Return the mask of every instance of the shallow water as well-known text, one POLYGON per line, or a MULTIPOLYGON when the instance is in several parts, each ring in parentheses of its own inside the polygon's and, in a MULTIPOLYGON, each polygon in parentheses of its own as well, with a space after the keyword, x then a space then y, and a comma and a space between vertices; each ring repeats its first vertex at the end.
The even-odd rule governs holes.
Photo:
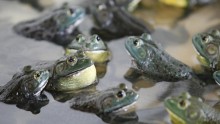
MULTIPOLYGON (((131 83, 124 79, 124 75, 131 65, 131 60, 124 47, 125 37, 108 43, 108 45, 113 54, 112 60, 108 63, 106 75, 99 82, 97 89, 102 90, 116 86, 120 83, 123 82, 127 84, 129 88, 135 87, 135 89, 140 89, 136 92, 140 95, 140 97, 137 103, 137 113, 141 122, 154 122, 164 124, 169 124, 169 118, 163 106, 162 101, 169 96, 176 95, 184 91, 188 91, 193 94, 205 94, 203 95, 207 100, 218 100, 215 91, 219 88, 216 85, 207 87, 204 91, 197 88, 192 81, 182 81, 173 83, 169 82, 159 82, 153 85, 148 82, 137 83, 132 85, 131 83)), ((62 47, 58 46, 46 41, 37 41, 19 36, 13 32, 12 27, 13 25, 22 20, 26 20, 37 16, 41 14, 27 6, 18 4, 16 2, 0 1, 0 71, 0 85, 4 85, 11 79, 12 75, 22 67, 29 64, 33 64, 39 61, 51 60, 55 60, 63 56, 64 51, 62 47)), ((153 38, 157 40, 171 55, 190 66, 197 69, 198 62, 195 58, 196 53, 193 48, 191 42, 191 37, 198 32, 203 32, 210 28, 220 24, 220 17, 216 16, 220 9, 216 4, 215 6, 208 6, 199 10, 180 22, 178 24, 172 31, 157 29, 153 35, 153 38)), ((95 115, 70 109, 68 102, 62 103, 55 101, 51 95, 49 93, 45 94, 49 97, 50 101, 48 105, 42 108, 40 114, 34 115, 30 112, 19 109, 14 105, 8 105, 0 102, 0 122, 3 124, 25 124, 30 123, 35 124, 40 123, 55 124, 53 123, 74 124, 72 123, 81 124, 103 124, 104 122, 95 115)), ((91 22, 87 19, 81 27, 82 31, 86 32, 90 27, 91 22)))

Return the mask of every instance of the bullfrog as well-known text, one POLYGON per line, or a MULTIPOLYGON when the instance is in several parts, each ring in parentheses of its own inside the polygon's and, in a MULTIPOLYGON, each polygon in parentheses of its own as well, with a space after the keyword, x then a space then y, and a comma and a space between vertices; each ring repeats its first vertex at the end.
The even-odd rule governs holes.
POLYGON ((48 104, 49 100, 48 100, 47 96, 42 93, 44 89, 48 82, 49 76, 49 71, 47 70, 33 70, 29 71, 25 71, 21 72, 15 74, 9 82, 5 85, 1 87, 0 88, 0 101, 9 104, 16 104, 17 107, 25 110, 30 111, 35 114, 39 113, 40 112, 40 108, 48 104))
POLYGON ((65 56, 55 61, 47 62, 40 62, 34 65, 29 65, 24 68, 26 68, 30 70, 32 69, 36 70, 41 69, 45 69, 49 70, 50 74, 50 76, 48 84, 46 88, 49 91, 56 91, 63 92, 72 91, 86 87, 95 83, 97 83, 96 74, 96 69, 92 60, 85 56, 84 52, 82 51, 78 51, 77 53, 73 54, 70 56, 65 56))
POLYGON ((104 120, 108 120, 107 117, 110 117, 118 114, 122 114, 129 110, 129 108, 135 104, 138 99, 138 94, 133 91, 128 89, 125 84, 121 84, 117 87, 115 87, 101 91, 98 91, 93 93, 87 94, 83 94, 73 98, 72 100, 71 98, 70 104, 71 108, 85 112, 93 113, 95 114, 104 120))
POLYGON ((192 79, 190 78, 196 77, 193 72, 192 69, 183 63, 177 60, 171 56, 157 44, 153 41, 150 34, 145 33, 138 37, 132 36, 127 39, 125 43, 125 48, 132 58, 132 63, 133 61, 134 66, 133 68, 137 70, 144 75, 153 79, 157 81, 169 81, 173 82, 181 80, 192 79))
POLYGON ((94 22, 96 25, 91 30, 91 34, 97 34, 105 40, 111 40, 119 38, 126 36, 133 35, 139 35, 145 32, 149 33, 153 31, 152 30, 150 26, 144 24, 140 21, 132 16, 124 7, 115 7, 114 4, 98 4, 100 5, 93 6, 91 7, 92 15, 94 22))
POLYGON ((219 57, 220 57, 219 53, 220 43, 220 31, 216 29, 215 29, 208 32, 200 33, 193 36, 192 41, 193 44, 198 54, 197 59, 198 57, 199 62, 206 68, 211 69, 209 70, 215 71, 220 69, 220 62, 219 57))
POLYGON ((86 56, 87 56, 95 63, 100 63, 107 62, 110 58, 111 54, 107 46, 103 40, 96 34, 94 34, 89 38, 81 34, 79 34, 65 49, 65 55, 70 55, 78 51, 78 50, 82 50, 84 51, 86 56))
POLYGON ((141 0, 96 0, 92 6, 97 6, 101 4, 105 4, 110 5, 117 7, 124 7, 127 11, 132 12, 134 9, 135 11, 135 9, 138 5, 141 0))
POLYGON ((23 36, 37 40, 45 40, 50 41, 59 45, 65 46, 71 42, 73 38, 74 38, 80 33, 77 27, 83 20, 85 16, 85 9, 81 8, 71 8, 66 5, 62 7, 40 17, 39 18, 28 21, 22 22, 14 26, 13 28, 16 33, 23 36))
POLYGON ((184 93, 176 97, 172 97, 165 100, 164 103, 165 107, 169 114, 172 122, 174 124, 219 124, 220 122, 220 116, 219 118, 220 113, 218 110, 203 102, 201 98, 192 96, 188 93, 184 93))

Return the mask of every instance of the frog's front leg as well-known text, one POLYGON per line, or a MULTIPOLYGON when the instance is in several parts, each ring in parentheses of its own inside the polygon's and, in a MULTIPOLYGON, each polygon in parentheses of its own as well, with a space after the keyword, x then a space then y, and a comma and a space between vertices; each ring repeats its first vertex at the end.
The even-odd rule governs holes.
POLYGON ((129 70, 125 73, 124 78, 129 81, 132 82, 134 82, 135 81, 143 75, 140 71, 134 68, 129 68, 129 70))

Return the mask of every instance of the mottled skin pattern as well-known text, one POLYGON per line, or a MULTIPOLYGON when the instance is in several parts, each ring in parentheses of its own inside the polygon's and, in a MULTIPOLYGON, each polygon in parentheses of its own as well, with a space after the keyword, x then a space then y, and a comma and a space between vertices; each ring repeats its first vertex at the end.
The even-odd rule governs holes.
POLYGON ((115 7, 113 3, 108 3, 110 4, 99 4, 95 6, 92 6, 91 9, 94 22, 95 23, 97 27, 92 28, 91 30, 91 34, 97 34, 105 40, 110 40, 120 38, 125 36, 134 35, 140 35, 145 32, 150 33, 151 31, 150 27, 145 26, 144 24, 132 16, 122 7, 115 7))
POLYGON ((71 108, 82 111, 87 112, 93 113, 97 115, 102 118, 103 117, 114 113, 115 114, 119 113, 124 111, 125 107, 127 109, 129 109, 129 105, 130 105, 136 102, 138 98, 138 94, 135 93, 135 92, 124 87, 116 87, 114 88, 108 89, 103 91, 99 91, 89 94, 83 94, 72 99, 70 103, 71 104, 71 108))
POLYGON ((0 101, 9 104, 16 104, 16 106, 20 108, 25 110, 30 111, 35 114, 39 113, 40 112, 40 108, 46 105, 49 101, 47 98, 42 92, 44 89, 48 81, 49 77, 49 72, 47 71, 42 71, 28 70, 30 71, 23 70, 23 72, 15 74, 9 82, 5 85, 1 87, 0 88, 0 101))
POLYGON ((220 113, 219 111, 204 103, 201 98, 191 96, 191 95, 187 93, 184 93, 179 96, 175 97, 172 97, 166 100, 165 100, 164 104, 170 116, 173 123, 174 124, 219 124, 220 122, 220 113))
POLYGON ((82 8, 72 9, 74 8, 69 8, 68 6, 64 6, 45 15, 36 19, 20 23, 15 26, 14 27, 15 32, 26 37, 35 39, 36 40, 45 40, 50 41, 59 45, 65 46, 71 42, 73 38, 80 33, 77 28, 77 27, 81 22, 84 18, 85 14, 85 10, 82 8))
POLYGON ((142 36, 138 37, 129 37, 126 42, 125 45, 126 49, 131 56, 135 65, 137 69, 145 75, 149 77, 158 81, 177 81, 181 80, 190 79, 191 78, 193 73, 191 69, 188 66, 177 60, 171 56, 161 48, 153 41, 152 40, 150 35, 148 34, 143 34, 142 36))
POLYGON ((208 68, 214 71, 220 69, 220 50, 219 52, 220 46, 220 31, 216 29, 209 32, 201 33, 197 34, 193 36, 192 42, 198 54, 198 59, 203 66, 208 68))

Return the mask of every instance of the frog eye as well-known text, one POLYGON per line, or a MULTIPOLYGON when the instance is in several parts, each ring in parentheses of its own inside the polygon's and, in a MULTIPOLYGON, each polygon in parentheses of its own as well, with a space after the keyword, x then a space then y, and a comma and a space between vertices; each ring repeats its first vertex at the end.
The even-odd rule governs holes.
POLYGON ((39 71, 36 71, 34 74, 34 79, 36 79, 37 80, 40 76, 41 75, 39 71))
POLYGON ((77 58, 75 56, 71 56, 67 58, 67 63, 72 66, 74 66, 77 62, 77 58))
POLYGON ((217 53, 218 51, 218 47, 217 46, 213 44, 209 44, 208 46, 207 44, 207 49, 206 47, 208 54, 213 55, 217 53))
POLYGON ((183 100, 180 100, 178 104, 179 108, 184 109, 186 109, 190 104, 191 103, 187 100, 181 99, 183 100))
POLYGON ((134 46, 139 47, 140 46, 140 42, 138 40, 134 40, 133 43, 134 46))
POLYGON ((102 39, 98 36, 96 36, 96 40, 99 41, 102 39))
POLYGON ((122 98, 126 96, 126 94, 124 90, 119 90, 121 91, 118 91, 116 95, 118 98, 122 98))
POLYGON ((202 40, 203 42, 208 43, 212 40, 212 37, 208 35, 204 36, 203 35, 202 40))

